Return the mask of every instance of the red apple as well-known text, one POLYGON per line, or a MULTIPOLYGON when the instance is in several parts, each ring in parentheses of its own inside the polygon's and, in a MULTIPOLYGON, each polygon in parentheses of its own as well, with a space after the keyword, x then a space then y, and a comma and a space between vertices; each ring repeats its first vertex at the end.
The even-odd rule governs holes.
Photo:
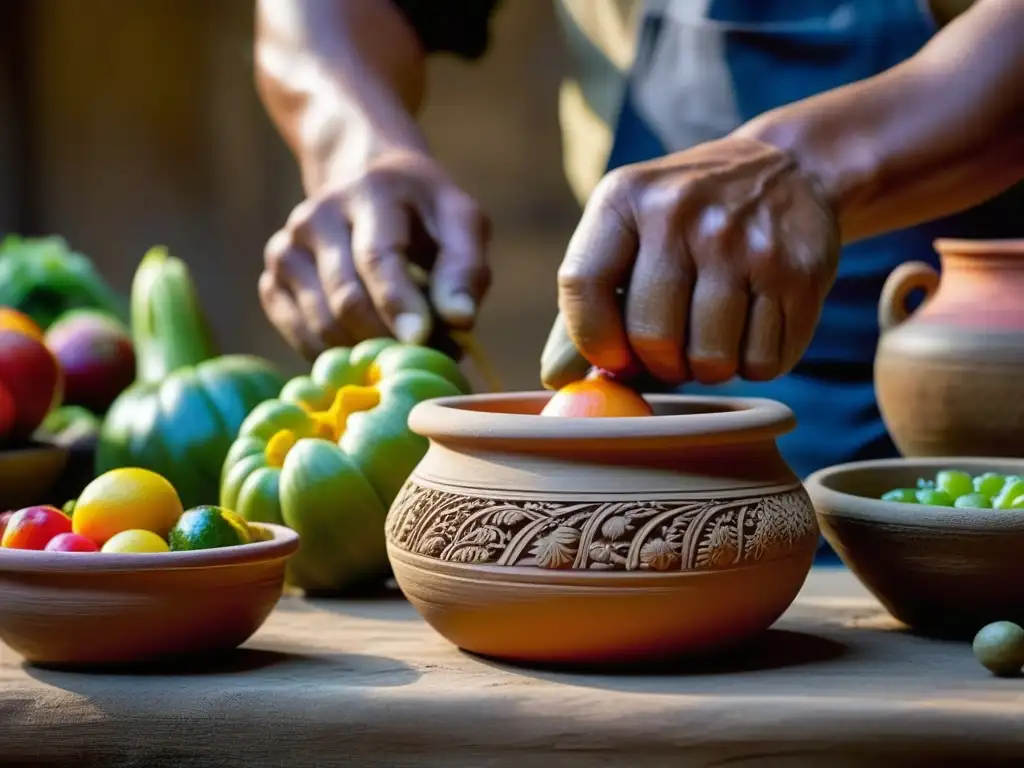
POLYGON ((57 320, 46 332, 45 343, 57 358, 64 373, 64 404, 80 405, 96 413, 104 413, 116 397, 135 380, 135 356, 133 344, 125 328, 115 319, 94 310, 76 310, 57 320))
POLYGON ((15 424, 16 416, 15 402, 13 397, 6 387, 0 384, 0 438, 12 433, 15 424))
POLYGON ((63 375, 57 360, 42 341, 17 331, 0 329, 0 384, 10 396, 14 405, 14 420, 9 435, 15 437, 27 437, 37 428, 49 411, 59 403, 62 391, 63 375))
POLYGON ((56 536, 63 533, 70 533, 72 528, 71 518, 53 506, 35 506, 18 510, 9 519, 0 544, 3 548, 42 550, 56 536))
POLYGON ((82 535, 74 533, 60 533, 51 539, 44 547, 45 551, 78 552, 98 552, 99 548, 92 540, 82 535))

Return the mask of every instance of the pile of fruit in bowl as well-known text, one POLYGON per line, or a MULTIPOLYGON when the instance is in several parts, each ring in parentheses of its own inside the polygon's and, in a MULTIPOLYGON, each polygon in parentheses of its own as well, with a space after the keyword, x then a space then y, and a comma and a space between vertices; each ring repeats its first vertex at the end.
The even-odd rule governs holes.
POLYGON ((232 511, 211 505, 185 509, 174 486, 160 474, 141 468, 123 468, 104 473, 90 483, 78 498, 61 509, 51 506, 28 507, 0 515, 0 639, 31 664, 72 667, 159 663, 168 659, 231 650, 244 642, 264 623, 283 593, 287 561, 299 548, 298 534, 280 525, 247 523, 232 511))
POLYGON ((1024 476, 987 471, 973 476, 968 472, 955 469, 942 469, 932 478, 918 478, 915 488, 895 488, 882 495, 881 499, 885 501, 967 509, 1024 509, 1024 476))
POLYGON ((52 506, 33 506, 0 515, 0 549, 41 550, 51 552, 90 553, 148 553, 181 552, 242 545, 267 539, 267 531, 257 526, 251 526, 233 511, 214 506, 200 506, 185 511, 174 487, 163 477, 153 471, 137 468, 123 468, 106 472, 88 485, 79 498, 58 509, 52 506))

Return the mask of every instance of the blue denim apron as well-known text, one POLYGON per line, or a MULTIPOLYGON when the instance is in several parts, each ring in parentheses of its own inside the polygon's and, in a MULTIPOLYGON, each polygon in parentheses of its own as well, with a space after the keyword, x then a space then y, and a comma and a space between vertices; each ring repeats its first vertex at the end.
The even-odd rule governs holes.
MULTIPOLYGON (((722 136, 760 113, 879 73, 914 55, 937 30, 923 0, 649 0, 639 26, 637 56, 621 107, 608 169, 649 159, 722 136)), ((909 259, 938 264, 931 243, 937 236, 991 238, 1024 236, 1024 225, 1014 223, 1024 206, 1020 187, 998 199, 960 215, 853 244, 843 249, 837 280, 827 300, 817 332, 804 359, 791 374, 769 383, 753 383, 737 379, 720 386, 685 385, 686 393, 767 397, 786 403, 796 413, 798 428, 780 440, 780 450, 800 477, 835 463, 898 455, 880 419, 873 388, 872 369, 878 334, 876 307, 882 284, 891 270, 909 259)))

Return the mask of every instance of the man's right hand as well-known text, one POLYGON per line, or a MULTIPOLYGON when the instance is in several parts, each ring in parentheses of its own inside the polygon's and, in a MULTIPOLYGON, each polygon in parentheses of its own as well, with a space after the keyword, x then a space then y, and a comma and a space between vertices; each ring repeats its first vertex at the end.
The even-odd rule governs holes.
POLYGON ((295 208, 284 227, 270 238, 265 249, 265 268, 259 280, 259 295, 267 316, 289 344, 311 360, 327 347, 351 345, 369 337, 393 336, 406 343, 424 343, 432 331, 431 305, 445 324, 456 329, 472 328, 479 305, 488 290, 491 276, 484 252, 489 238, 489 222, 473 199, 460 189, 442 167, 422 152, 402 150, 383 153, 340 185, 328 185, 295 208), (417 285, 408 269, 413 263, 429 273, 429 299, 417 285))

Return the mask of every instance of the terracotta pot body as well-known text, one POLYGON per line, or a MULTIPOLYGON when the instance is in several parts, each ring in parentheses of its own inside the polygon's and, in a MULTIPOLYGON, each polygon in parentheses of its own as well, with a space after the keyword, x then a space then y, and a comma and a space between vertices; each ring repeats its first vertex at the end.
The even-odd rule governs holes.
POLYGON ((410 415, 410 428, 430 439, 430 448, 390 510, 386 528, 389 555, 399 585, 412 604, 441 635, 467 651, 512 661, 568 664, 627 663, 724 650, 749 639, 769 627, 791 604, 807 576, 818 541, 818 528, 808 496, 777 450, 775 438, 795 426, 790 410, 776 402, 662 395, 648 397, 658 414, 652 417, 579 419, 537 416, 551 393, 449 397, 420 404, 410 415))
POLYGON ((879 321, 882 333, 875 361, 875 387, 880 411, 892 438, 904 456, 983 456, 1024 457, 1024 301, 1024 241, 960 241, 940 240, 935 243, 942 262, 942 278, 927 264, 912 261, 893 270, 884 287, 879 306, 879 321), (913 290, 923 290, 927 297, 921 307, 909 317, 904 302, 913 290))

